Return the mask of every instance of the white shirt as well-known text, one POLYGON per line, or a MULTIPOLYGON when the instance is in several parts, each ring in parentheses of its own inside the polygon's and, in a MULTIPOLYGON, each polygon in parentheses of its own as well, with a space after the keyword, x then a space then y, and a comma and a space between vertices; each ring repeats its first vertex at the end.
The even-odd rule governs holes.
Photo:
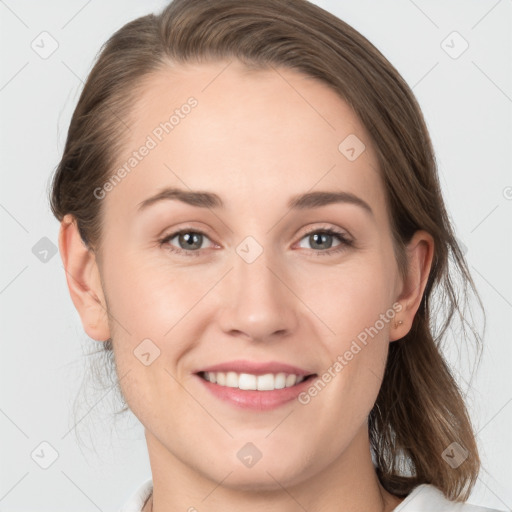
MULTIPOLYGON (((447 500, 439 489, 429 484, 422 484, 414 489, 401 503, 393 512, 501 512, 495 509, 491 509, 459 502, 454 502, 447 500)), ((152 491, 152 479, 149 479, 136 491, 118 512, 141 512, 143 506, 152 491)))

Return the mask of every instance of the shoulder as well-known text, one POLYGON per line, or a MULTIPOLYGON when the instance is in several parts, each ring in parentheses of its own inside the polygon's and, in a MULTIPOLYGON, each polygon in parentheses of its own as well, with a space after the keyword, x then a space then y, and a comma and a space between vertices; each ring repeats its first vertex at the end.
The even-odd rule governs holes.
POLYGON ((143 506, 146 500, 149 496, 152 490, 153 486, 152 478, 144 482, 129 498, 119 510, 118 508, 118 512, 141 512, 143 506))
POLYGON ((400 505, 393 510, 393 512, 502 512, 495 509, 491 509, 465 503, 450 501, 446 499, 441 491, 434 486, 427 484, 422 484, 414 489, 400 505))

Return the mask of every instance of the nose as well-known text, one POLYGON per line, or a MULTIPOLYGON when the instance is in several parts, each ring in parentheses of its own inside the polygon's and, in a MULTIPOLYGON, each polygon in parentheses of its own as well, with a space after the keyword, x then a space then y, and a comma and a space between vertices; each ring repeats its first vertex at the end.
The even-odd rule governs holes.
POLYGON ((298 321, 298 305, 299 299, 294 295, 287 278, 286 273, 271 257, 265 250, 255 261, 249 263, 235 253, 233 267, 222 285, 222 311, 220 317, 220 324, 223 332, 253 341, 264 342, 290 335, 296 328, 298 321))

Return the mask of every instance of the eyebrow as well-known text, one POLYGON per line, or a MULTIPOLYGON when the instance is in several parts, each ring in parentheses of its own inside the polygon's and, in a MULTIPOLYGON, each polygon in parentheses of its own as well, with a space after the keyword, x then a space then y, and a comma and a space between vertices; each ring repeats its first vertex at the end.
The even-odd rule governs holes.
MULTIPOLYGON (((360 207, 373 216, 373 211, 369 204, 359 197, 352 193, 344 191, 315 191, 294 196, 290 199, 287 205, 289 209, 298 210, 302 210, 318 208, 331 204, 340 203, 346 203, 355 205, 360 207)), ((166 188, 157 194, 146 199, 138 204, 138 211, 143 210, 156 203, 165 200, 177 200, 196 207, 209 208, 224 208, 224 204, 221 198, 215 193, 200 191, 189 191, 177 188, 166 188)))

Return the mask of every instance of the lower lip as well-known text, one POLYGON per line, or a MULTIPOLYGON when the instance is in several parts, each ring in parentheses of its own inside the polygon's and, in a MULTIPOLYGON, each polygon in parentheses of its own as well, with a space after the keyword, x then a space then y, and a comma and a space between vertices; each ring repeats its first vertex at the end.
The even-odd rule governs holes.
POLYGON ((197 375, 195 375, 210 392, 220 399, 240 408, 258 410, 271 410, 279 407, 297 398, 297 396, 309 386, 313 377, 309 377, 298 384, 287 388, 266 391, 248 390, 242 390, 238 388, 223 386, 210 382, 197 375))

